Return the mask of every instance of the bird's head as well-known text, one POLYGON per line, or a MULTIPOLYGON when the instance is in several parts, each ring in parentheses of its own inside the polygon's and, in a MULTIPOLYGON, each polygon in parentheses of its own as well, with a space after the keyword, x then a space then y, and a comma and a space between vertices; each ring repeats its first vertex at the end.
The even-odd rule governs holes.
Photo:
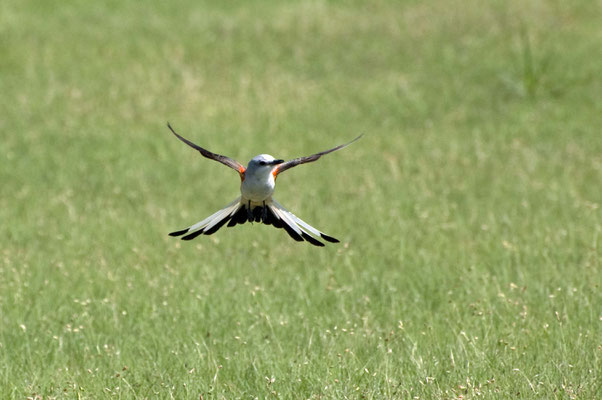
POLYGON ((265 171, 267 172, 272 170, 275 166, 280 164, 285 161, 281 159, 276 159, 272 156, 267 154, 261 154, 251 159, 247 167, 247 171, 251 170, 256 171, 265 171))

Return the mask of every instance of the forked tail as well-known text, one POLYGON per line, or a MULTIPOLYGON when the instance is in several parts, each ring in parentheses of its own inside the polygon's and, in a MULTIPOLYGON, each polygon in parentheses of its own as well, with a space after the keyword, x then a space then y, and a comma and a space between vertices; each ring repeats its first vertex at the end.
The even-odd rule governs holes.
POLYGON ((186 229, 170 233, 169 236, 183 236, 181 240, 190 240, 202 234, 209 235, 214 233, 227 223, 229 228, 230 227, 247 222, 261 222, 267 225, 271 225, 277 228, 283 228, 295 241, 307 241, 313 245, 323 247, 325 244, 318 240, 311 235, 321 238, 329 242, 338 243, 337 239, 327 235, 308 224, 293 214, 273 199, 266 203, 265 207, 262 205, 251 205, 247 202, 241 201, 241 196, 222 209, 203 220, 186 229))

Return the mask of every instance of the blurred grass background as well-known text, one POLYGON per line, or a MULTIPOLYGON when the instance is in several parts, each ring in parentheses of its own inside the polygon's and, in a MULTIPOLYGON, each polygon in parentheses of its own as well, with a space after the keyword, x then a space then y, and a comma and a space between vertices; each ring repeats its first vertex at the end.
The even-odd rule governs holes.
POLYGON ((601 5, 591 1, 280 1, 253 2, 11 1, 0 3, 0 239, 0 393, 3 398, 472 398, 597 398, 601 396, 602 310, 600 255, 602 158, 601 5), (185 244, 166 235, 216 211, 238 195, 238 176, 223 166, 205 159, 173 138, 164 125, 168 119, 182 135, 209 149, 245 162, 259 152, 287 159, 320 151, 365 133, 359 143, 280 177, 275 197, 295 214, 343 242, 321 249, 291 241, 282 231, 260 225, 245 225, 185 244))

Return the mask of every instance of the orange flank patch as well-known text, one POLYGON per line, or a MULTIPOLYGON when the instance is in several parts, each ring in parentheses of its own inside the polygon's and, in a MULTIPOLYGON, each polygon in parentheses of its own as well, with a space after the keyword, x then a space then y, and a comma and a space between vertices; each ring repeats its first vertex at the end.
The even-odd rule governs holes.
POLYGON ((242 166, 240 166, 239 169, 239 173, 241 180, 241 182, 244 181, 245 177, 245 173, 246 169, 242 166))
POLYGON ((278 174, 278 169, 279 169, 277 165, 276 167, 274 167, 272 171, 272 174, 274 178, 275 180, 278 174))

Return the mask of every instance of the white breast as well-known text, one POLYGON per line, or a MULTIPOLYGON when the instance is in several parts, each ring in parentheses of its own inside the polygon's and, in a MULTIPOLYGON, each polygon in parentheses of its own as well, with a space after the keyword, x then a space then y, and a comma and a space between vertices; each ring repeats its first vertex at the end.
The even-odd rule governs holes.
POLYGON ((241 193, 244 198, 256 202, 261 202, 272 196, 275 186, 275 180, 270 170, 267 174, 249 174, 245 173, 245 178, 241 186, 241 193))

